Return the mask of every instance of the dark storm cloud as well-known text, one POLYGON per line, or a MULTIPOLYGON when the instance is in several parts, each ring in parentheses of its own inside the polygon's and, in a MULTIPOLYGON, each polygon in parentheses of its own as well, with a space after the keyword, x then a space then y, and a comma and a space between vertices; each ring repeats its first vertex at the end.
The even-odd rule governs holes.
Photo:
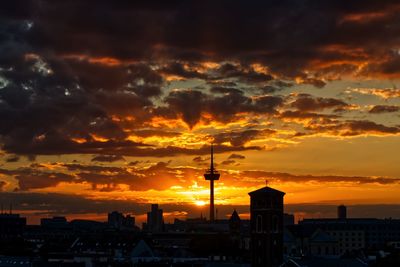
POLYGON ((234 154, 232 154, 227 158, 230 159, 245 159, 245 156, 238 154, 232 153, 234 154))
MULTIPOLYGON (((118 141, 96 142, 97 141, 82 143, 82 144, 65 140, 54 140, 45 141, 41 140, 40 142, 36 142, 30 146, 24 146, 4 147, 21 154, 28 154, 34 152, 38 154, 45 155, 74 154, 100 154, 124 156, 153 157, 168 157, 180 155, 205 155, 209 154, 209 146, 204 145, 204 146, 197 148, 185 148, 176 146, 156 147, 140 143, 136 143, 131 141, 118 141)), ((219 145, 215 146, 217 153, 244 151, 249 150, 259 150, 263 148, 257 146, 248 146, 244 147, 239 145, 234 147, 225 145, 219 145)))
POLYGON ((322 120, 328 122, 335 122, 331 120, 339 117, 338 115, 328 114, 323 114, 312 112, 304 112, 297 110, 295 111, 287 110, 282 112, 277 116, 280 118, 284 120, 301 120, 299 121, 306 120, 322 120))
POLYGON ((191 127, 197 124, 202 118, 203 113, 211 114, 214 120, 222 122, 228 122, 234 119, 239 113, 272 114, 276 112, 276 108, 282 105, 283 101, 282 97, 265 95, 252 98, 244 95, 240 90, 233 90, 230 88, 221 87, 217 89, 214 87, 213 91, 223 92, 223 96, 217 96, 209 95, 197 90, 180 90, 172 91, 165 99, 165 101, 168 105, 168 109, 163 108, 158 110, 158 114, 166 117, 171 116, 181 115, 182 119, 191 127), (174 110, 177 113, 166 113, 166 111, 174 110))
POLYGON ((161 93, 159 87, 163 81, 159 73, 151 69, 149 65, 141 63, 133 63, 125 64, 121 62, 117 62, 113 64, 108 63, 107 58, 92 59, 84 55, 80 56, 73 56, 60 56, 58 59, 63 61, 65 65, 63 71, 71 75, 75 75, 78 79, 80 86, 90 91, 98 91, 100 88, 105 91, 118 91, 127 90, 145 98, 151 96, 155 96, 161 93))
POLYGON ((396 134, 400 133, 400 127, 391 127, 380 124, 370 121, 346 121, 342 126, 338 126, 340 127, 349 129, 349 131, 344 135, 355 135, 364 133, 373 132, 385 134, 396 134))
MULTIPOLYGON (((139 191, 152 189, 157 190, 163 190, 167 189, 174 184, 182 184, 176 176, 172 168, 168 167, 169 162, 159 162, 147 168, 140 169, 136 168, 130 168, 130 169, 123 167, 118 168, 115 172, 93 171, 87 171, 76 173, 80 180, 91 184, 93 188, 102 191, 111 191, 118 190, 118 185, 123 184, 128 185, 131 190, 139 191), (162 177, 163 181, 161 184, 157 178, 158 177, 162 177)), ((87 167, 91 166, 84 166, 87 167)))
POLYGON ((76 163, 72 163, 74 164, 61 164, 61 166, 66 168, 71 171, 76 172, 86 172, 99 173, 103 172, 112 173, 118 173, 122 170, 124 170, 123 168, 110 166, 89 165, 84 165, 76 163))
POLYGON ((337 136, 348 137, 366 135, 378 135, 382 136, 389 135, 396 135, 400 134, 400 126, 388 126, 367 120, 343 120, 340 116, 325 114, 320 114, 307 112, 293 111, 286 111, 279 114, 280 119, 291 122, 293 121, 301 123, 307 132, 298 132, 292 137, 299 137, 316 134, 325 134, 331 136, 337 136))
MULTIPOLYGON (((333 53, 320 55, 318 49, 328 44, 363 45, 379 32, 379 36, 393 36, 398 25, 395 17, 390 16, 394 1, 383 1, 378 5, 372 1, 363 1, 362 7, 357 1, 298 1, 294 3, 290 1, 238 2, 222 1, 215 2, 207 1, 176 1, 169 4, 158 2, 143 3, 98 1, 94 6, 88 1, 71 1, 67 2, 45 1, 35 9, 38 22, 37 33, 40 37, 33 38, 32 42, 42 47, 56 49, 60 53, 75 53, 82 50, 81 47, 91 47, 92 54, 102 56, 110 56, 123 59, 149 57, 155 49, 164 56, 173 56, 188 59, 205 57, 212 51, 216 56, 252 58, 262 55, 261 60, 270 61, 273 70, 285 71, 288 75, 299 72, 298 68, 306 65, 310 59, 322 56, 328 59, 339 55, 333 53), (379 11, 389 13, 381 19, 373 20, 363 20, 363 15, 379 11), (360 17, 361 22, 348 19, 351 15, 360 17), (101 40, 109 46, 99 45, 98 40, 101 40), (65 30, 63 35, 56 35, 61 29, 65 30), (85 38, 85 34, 90 33, 92 38, 85 38), (74 20, 70 20, 70 14, 75 14, 74 20), (284 59, 282 63, 278 62, 278 56, 284 59), (373 27, 374 34, 366 30, 373 27), (92 12, 84 12, 90 7, 92 12), (292 64, 287 64, 286 60, 292 64)), ((386 44, 384 39, 376 38, 373 44, 386 44)))
MULTIPOLYGON (((144 156, 163 156, 181 154, 199 155, 199 151, 175 147, 156 148, 125 140, 132 133, 126 128, 135 129, 138 136, 165 136, 148 129, 140 130, 156 116, 175 119, 180 118, 191 128, 200 122, 208 123, 213 120, 225 123, 240 118, 241 114, 277 115, 277 109, 285 103, 282 97, 267 95, 250 96, 240 86, 253 86, 265 94, 275 93, 295 82, 322 87, 329 81, 358 70, 360 75, 382 77, 399 75, 399 58, 397 34, 400 27, 397 12, 399 7, 396 1, 357 1, 259 1, 172 1, 96 1, 96 5, 89 1, 17 0, 4 3, 0 12, 0 115, 2 122, 0 126, 0 141, 4 151, 33 157, 37 154, 69 154, 73 153, 144 156), (188 90, 164 92, 167 75, 202 80, 212 87, 210 91, 188 90), (216 62, 216 66, 204 71, 205 62, 216 62)), ((308 98, 298 99, 293 106, 304 111, 313 111, 329 108, 340 110, 347 107, 343 100, 308 98)), ((382 126, 379 131, 394 132, 390 127, 382 126)), ((366 125, 362 127, 352 126, 348 123, 346 127, 355 128, 371 128, 366 125)), ((220 147, 225 151, 229 151, 229 147, 220 147)))
POLYGON ((139 161, 131 161, 133 162, 129 162, 128 165, 129 166, 135 166, 139 164, 141 162, 139 161))
POLYGON ((260 138, 274 135, 276 132, 275 130, 267 129, 260 130, 252 129, 248 129, 250 130, 246 130, 238 132, 232 131, 221 133, 214 135, 214 143, 218 144, 226 142, 229 142, 232 146, 236 147, 237 146, 242 146, 251 141, 252 140, 260 138))
MULTIPOLYGON (((151 166, 143 169, 133 168, 75 164, 61 164, 58 166, 67 168, 68 172, 60 168, 55 171, 50 170, 45 166, 37 165, 27 168, 20 168, 12 170, 0 169, 0 174, 12 177, 18 181, 18 186, 17 190, 24 191, 28 191, 32 189, 54 187, 58 185, 62 182, 75 183, 87 183, 91 185, 93 190, 108 191, 118 190, 120 184, 128 185, 130 189, 139 191, 153 189, 160 190, 164 190, 180 181, 175 175, 172 168, 168 167, 169 162, 159 162, 151 166), (161 183, 155 178, 163 176, 163 182, 161 183)), ((57 168, 57 164, 52 168, 57 168)))
POLYGON ((123 156, 119 155, 97 155, 92 158, 91 161, 104 162, 112 162, 121 161, 125 161, 125 158, 123 156))
POLYGON ((52 170, 45 166, 39 165, 33 165, 30 167, 23 167, 12 170, 0 169, 0 174, 5 176, 12 177, 18 181, 18 186, 15 190, 26 191, 41 188, 55 187, 63 182, 80 184, 85 183, 92 185, 92 190, 107 191, 116 191, 120 190, 120 185, 128 185, 130 190, 140 191, 153 189, 156 190, 165 190, 169 188, 173 185, 187 186, 191 184, 191 180, 182 180, 176 171, 181 171, 190 177, 194 177, 193 173, 200 175, 199 170, 188 168, 182 168, 176 169, 168 166, 170 162, 158 162, 144 168, 138 168, 134 166, 122 167, 116 167, 93 165, 71 164, 56 164, 51 168, 56 168, 57 171, 52 170), (159 177, 162 177, 162 183, 160 183, 159 177))
POLYGON ((236 88, 230 87, 217 86, 213 86, 210 90, 212 93, 225 94, 242 94, 245 93, 241 90, 236 88))
MULTIPOLYGON (((351 50, 360 47, 373 53, 380 53, 379 47, 388 48, 396 42, 396 34, 399 24, 396 15, 396 1, 363 1, 362 5, 357 0, 347 1, 285 1, 217 1, 175 1, 167 3, 151 0, 148 4, 143 1, 120 1, 113 3, 109 1, 97 1, 95 6, 89 1, 48 1, 29 1, 30 9, 20 2, 16 6, 24 6, 19 14, 10 13, 12 18, 26 18, 35 22, 33 32, 29 37, 29 43, 42 50, 51 50, 58 54, 80 54, 89 52, 90 56, 117 58, 121 60, 144 59, 159 57, 185 60, 218 59, 237 59, 245 62, 258 61, 268 65, 273 72, 282 73, 287 76, 304 76, 303 68, 308 66, 312 60, 335 61, 346 60, 361 57, 354 54, 336 50, 323 50, 330 45, 339 45, 351 50), (381 12, 381 16, 373 19, 368 14, 381 12)), ((183 71, 179 67, 175 67, 179 71, 183 71)))
POLYGON ((225 63, 219 67, 216 71, 216 77, 212 77, 212 79, 217 79, 236 78, 238 81, 248 83, 253 83, 257 84, 260 83, 262 84, 273 80, 273 78, 270 74, 262 73, 258 72, 252 68, 239 65, 234 65, 229 63, 225 63))
POLYGON ((396 185, 400 183, 400 178, 380 177, 356 176, 325 175, 299 175, 287 173, 279 172, 255 171, 243 171, 239 176, 231 175, 233 179, 235 179, 237 183, 241 183, 240 179, 246 180, 247 183, 251 183, 260 184, 264 181, 267 180, 274 182, 295 182, 299 183, 310 182, 331 183, 335 183, 342 182, 354 184, 374 184, 374 183, 382 185, 396 185))
MULTIPOLYGON (((90 63, 84 58, 79 60, 74 57, 64 57, 37 53, 32 45, 27 44, 26 35, 29 29, 23 29, 21 33, 3 25, 6 38, 0 44, 20 50, 14 53, 3 49, 1 54, 12 55, 13 60, 9 65, 3 57, 0 61, 0 76, 5 82, 0 92, 0 114, 3 120, 0 130, 4 150, 13 151, 18 154, 58 154, 79 152, 78 144, 70 139, 87 140, 86 148, 96 146, 93 135, 99 136, 106 139, 112 139, 111 143, 121 143, 127 135, 117 123, 113 121, 112 116, 131 114, 142 118, 147 114, 146 107, 153 106, 148 97, 159 96, 162 78, 147 65, 139 63, 124 65, 111 66, 98 63, 90 63)), ((28 22, 24 20, 19 23, 24 26, 28 22)))
MULTIPOLYGON (((203 164, 208 165, 203 161, 195 158, 201 167, 175 167, 170 165, 170 161, 163 161, 152 163, 144 164, 144 166, 120 166, 122 167, 76 164, 55 163, 50 166, 37 164, 33 164, 29 167, 22 167, 12 170, 0 169, 0 174, 5 177, 14 178, 18 183, 17 191, 29 191, 33 189, 49 188, 58 186, 62 183, 73 184, 89 184, 92 190, 99 191, 121 191, 124 185, 133 191, 160 190, 167 190, 174 186, 180 186, 185 189, 190 186, 196 181, 201 183, 203 180, 195 177, 202 177, 204 171, 203 164)), ((264 185, 266 180, 276 183, 286 183, 290 182, 299 183, 311 182, 322 183, 346 183, 354 185, 367 184, 392 185, 399 185, 400 179, 395 177, 344 176, 336 175, 308 175, 252 170, 242 171, 233 173, 228 170, 220 170, 221 175, 228 180, 227 186, 231 185, 247 187, 256 187, 264 185)), ((228 159, 221 162, 222 165, 228 166, 240 164, 234 159, 228 159)))
POLYGON ((221 164, 224 165, 237 165, 240 164, 235 162, 237 161, 233 160, 229 159, 229 160, 222 161, 221 164))
POLYGON ((376 123, 372 121, 364 120, 348 120, 343 122, 337 121, 333 124, 328 121, 326 124, 322 123, 321 125, 317 123, 313 125, 309 125, 304 128, 312 130, 318 133, 327 133, 335 135, 346 136, 354 136, 366 134, 387 135, 395 135, 400 133, 400 127, 396 126, 391 127, 376 123))
POLYGON ((18 182, 18 190, 26 191, 31 189, 52 187, 56 186, 62 182, 73 182, 76 178, 72 175, 60 172, 48 172, 39 170, 36 168, 18 168, 20 169, 12 170, 0 169, 0 174, 11 176, 15 178, 18 182))
POLYGON ((8 163, 14 162, 18 162, 20 159, 20 157, 16 155, 11 155, 9 156, 4 160, 8 163))
POLYGON ((161 67, 160 73, 168 75, 177 76, 186 79, 198 78, 201 79, 207 79, 207 75, 199 72, 195 70, 187 70, 182 63, 177 62, 173 62, 162 68, 161 67))
POLYGON ((15 67, 15 71, 5 77, 10 80, 10 84, 0 91, 0 112, 3 122, 0 128, 0 133, 3 137, 3 148, 8 151, 14 151, 21 154, 42 153, 52 149, 61 153, 65 150, 74 150, 74 145, 70 138, 80 138, 93 141, 91 133, 110 139, 120 139, 127 136, 118 125, 109 117, 123 108, 133 109, 138 106, 143 109, 145 101, 137 97, 122 92, 110 93, 100 90, 93 94, 77 85, 74 80, 66 81, 55 72, 48 77, 41 74, 37 74, 29 68, 32 64, 15 67))
POLYGON ((369 111, 369 113, 377 113, 375 114, 383 113, 387 113, 396 112, 400 110, 400 108, 399 106, 381 105, 374 105, 369 111))
POLYGON ((291 106, 303 112, 316 111, 327 109, 331 109, 340 110, 345 108, 349 106, 348 104, 341 100, 332 98, 312 97, 311 95, 307 94, 300 94, 291 104, 291 106))
POLYGON ((143 137, 157 136, 160 137, 176 137, 181 135, 181 133, 175 132, 165 131, 157 129, 145 129, 141 130, 135 130, 131 133, 133 133, 138 136, 143 137))
POLYGON ((292 83, 279 80, 273 80, 275 81, 267 85, 261 87, 257 87, 258 90, 262 92, 260 93, 266 94, 270 94, 274 93, 279 92, 287 88, 289 88, 293 86, 294 84, 292 83))
POLYGON ((198 156, 192 159, 194 162, 201 163, 209 161, 210 159, 206 157, 204 158, 200 156, 198 156))

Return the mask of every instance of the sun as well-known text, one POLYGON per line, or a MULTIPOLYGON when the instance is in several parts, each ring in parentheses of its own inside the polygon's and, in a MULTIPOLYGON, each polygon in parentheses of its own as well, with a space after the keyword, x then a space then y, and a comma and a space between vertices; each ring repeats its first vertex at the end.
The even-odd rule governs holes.
POLYGON ((201 200, 197 200, 193 203, 197 206, 202 206, 206 205, 206 202, 201 200))

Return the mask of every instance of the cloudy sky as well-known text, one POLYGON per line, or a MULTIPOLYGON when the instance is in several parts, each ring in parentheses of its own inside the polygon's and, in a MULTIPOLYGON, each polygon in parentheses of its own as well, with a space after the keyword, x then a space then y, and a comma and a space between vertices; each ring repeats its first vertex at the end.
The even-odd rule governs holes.
POLYGON ((58 215, 102 220, 106 212, 116 209, 142 217, 150 203, 160 203, 170 218, 207 214, 208 186, 202 175, 209 162, 209 145, 214 142, 217 167, 222 176, 216 185, 216 203, 223 218, 236 206, 245 218, 249 201, 247 193, 266 184, 286 192, 287 211, 303 217, 334 217, 335 205, 344 203, 350 206, 354 216, 400 217, 400 169, 400 82, 400 4, 396 1, 319 0, 273 1, 104 1, 13 0, 3 3, 0 13, 0 200, 7 208, 10 203, 33 223, 40 217, 58 215))

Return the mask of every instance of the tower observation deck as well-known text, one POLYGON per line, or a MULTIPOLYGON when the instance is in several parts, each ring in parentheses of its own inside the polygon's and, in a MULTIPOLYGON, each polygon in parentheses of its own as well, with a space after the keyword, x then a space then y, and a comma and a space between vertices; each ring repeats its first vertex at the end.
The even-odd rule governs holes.
POLYGON ((211 145, 211 161, 210 168, 206 171, 204 175, 205 179, 210 181, 210 208, 209 206, 210 217, 209 217, 211 222, 214 221, 214 182, 215 180, 219 180, 220 175, 216 169, 214 168, 213 157, 213 145, 211 145))

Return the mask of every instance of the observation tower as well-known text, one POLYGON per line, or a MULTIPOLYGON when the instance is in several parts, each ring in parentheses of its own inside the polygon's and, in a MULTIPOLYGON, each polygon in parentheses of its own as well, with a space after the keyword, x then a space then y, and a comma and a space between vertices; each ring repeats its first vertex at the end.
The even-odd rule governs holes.
POLYGON ((210 217, 210 222, 213 222, 215 217, 214 216, 214 182, 215 180, 219 180, 220 175, 216 169, 214 168, 213 159, 213 145, 211 145, 211 161, 210 168, 206 171, 204 175, 205 179, 210 181, 210 205, 209 210, 210 214, 209 219, 210 217))

